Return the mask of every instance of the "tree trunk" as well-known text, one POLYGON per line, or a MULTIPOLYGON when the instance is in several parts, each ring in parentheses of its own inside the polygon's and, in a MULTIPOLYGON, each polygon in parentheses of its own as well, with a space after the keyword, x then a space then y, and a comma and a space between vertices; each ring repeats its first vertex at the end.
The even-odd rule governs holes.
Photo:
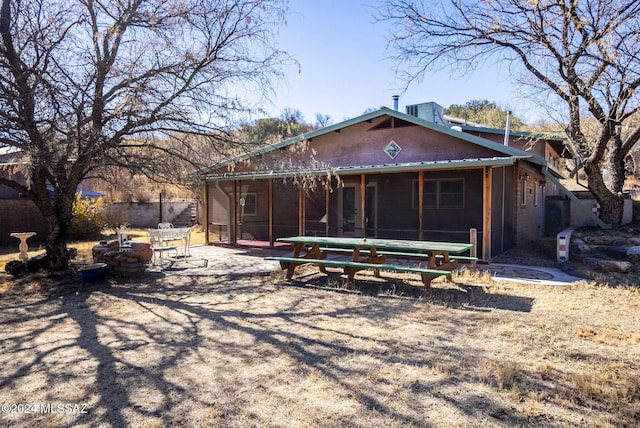
MULTIPOLYGON (((589 189, 600 205, 600 216, 601 220, 615 228, 621 226, 622 222, 624 206, 624 197, 622 193, 622 189, 614 193, 606 186, 600 165, 596 164, 587 164, 584 168, 589 180, 589 189)), ((614 166, 607 169, 609 173, 615 175, 620 173, 614 166)))
POLYGON ((63 192, 56 192, 54 203, 54 212, 46 216, 48 222, 49 230, 46 241, 46 251, 48 258, 48 266, 50 271, 57 271, 66 270, 69 266, 69 258, 66 244, 68 232, 72 217, 73 198, 67 197, 60 194, 63 192))
POLYGON ((69 266, 69 258, 67 253, 66 240, 56 232, 50 232, 47 237, 46 246, 46 252, 48 259, 48 266, 50 271, 59 271, 66 270, 69 266))

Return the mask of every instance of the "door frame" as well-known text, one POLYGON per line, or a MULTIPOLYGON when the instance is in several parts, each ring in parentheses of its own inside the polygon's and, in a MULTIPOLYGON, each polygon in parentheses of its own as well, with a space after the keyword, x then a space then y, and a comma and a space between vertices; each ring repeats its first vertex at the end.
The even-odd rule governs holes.
POLYGON ((340 186, 338 194, 338 226, 337 228, 338 236, 343 236, 364 237, 367 230, 372 230, 374 234, 370 237, 376 237, 378 230, 378 189, 377 182, 372 182, 367 184, 365 190, 365 199, 367 189, 373 189, 373 205, 372 207, 374 215, 374 224, 366 228, 362 221, 367 222, 366 215, 367 206, 364 215, 360 212, 362 205, 362 192, 361 183, 357 182, 348 182, 340 186), (344 216, 344 188, 354 188, 354 209, 355 215, 354 230, 345 233, 343 226, 344 216))

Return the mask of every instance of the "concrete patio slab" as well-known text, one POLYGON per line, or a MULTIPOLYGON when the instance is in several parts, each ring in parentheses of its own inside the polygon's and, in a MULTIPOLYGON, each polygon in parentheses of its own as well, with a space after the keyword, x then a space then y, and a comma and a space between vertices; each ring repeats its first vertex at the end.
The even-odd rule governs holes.
MULTIPOLYGON (((287 254, 288 250, 269 248, 232 247, 199 245, 190 248, 191 257, 185 260, 179 260, 170 265, 165 265, 164 274, 169 275, 203 276, 220 275, 268 274, 272 272, 280 270, 279 262, 264 260, 265 256, 287 254)), ((547 285, 566 285, 583 279, 568 274, 557 268, 500 264, 479 264, 477 269, 489 271, 494 280, 547 285)), ((150 268, 151 272, 160 272, 159 266, 150 268)))

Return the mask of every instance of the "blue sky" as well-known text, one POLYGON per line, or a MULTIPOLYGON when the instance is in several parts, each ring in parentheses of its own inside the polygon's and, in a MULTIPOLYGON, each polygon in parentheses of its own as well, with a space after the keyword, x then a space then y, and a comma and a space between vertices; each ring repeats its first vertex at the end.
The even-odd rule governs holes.
POLYGON ((394 64, 385 46, 389 30, 389 23, 376 23, 373 16, 376 0, 291 0, 287 26, 280 30, 279 48, 289 53, 300 63, 300 68, 292 66, 285 69, 287 78, 277 86, 277 93, 272 105, 265 106, 269 116, 278 116, 287 107, 299 110, 303 113, 306 122, 315 123, 317 113, 330 115, 334 123, 361 115, 366 109, 393 106, 392 95, 400 93, 399 110, 405 112, 405 105, 434 101, 445 107, 454 104, 463 104, 468 101, 485 99, 495 102, 504 109, 511 109, 517 117, 530 121, 536 116, 527 110, 516 85, 511 82, 505 65, 480 69, 466 77, 451 77, 449 71, 433 74, 419 84, 413 83, 403 94, 404 82, 397 78, 393 70, 394 64))

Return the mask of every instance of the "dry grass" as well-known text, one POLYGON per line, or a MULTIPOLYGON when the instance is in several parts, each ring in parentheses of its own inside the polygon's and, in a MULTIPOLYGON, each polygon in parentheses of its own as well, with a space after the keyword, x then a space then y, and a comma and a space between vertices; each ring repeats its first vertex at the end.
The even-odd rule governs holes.
MULTIPOLYGON (((91 250, 99 241, 106 240, 116 240, 117 238, 113 230, 105 229, 100 236, 92 240, 78 241, 70 241, 67 246, 78 249, 78 260, 76 260, 76 264, 88 263, 91 259, 91 250)), ((15 240, 15 245, 4 246, 0 247, 0 271, 4 272, 6 263, 10 261, 18 259, 17 247, 19 241, 15 240)), ((191 234, 191 245, 205 244, 205 233, 201 230, 194 230, 191 234)), ((132 239, 148 242, 148 234, 145 230, 139 229, 131 229, 131 236, 132 239)), ((46 252, 42 244, 34 244, 29 241, 29 258, 46 252)))
POLYGON ((560 287, 493 282, 486 276, 466 270, 449 282, 438 279, 430 292, 423 292, 417 280, 399 275, 386 282, 361 274, 356 288, 347 288, 337 272, 327 277, 310 270, 286 284, 279 273, 271 276, 221 277, 148 276, 138 281, 111 281, 92 286, 80 285, 74 276, 51 278, 45 275, 15 281, 0 297, 0 368, 0 403, 86 403, 88 414, 0 414, 1 424, 20 426, 258 426, 389 427, 422 426, 455 427, 464 426, 623 427, 640 425, 640 292, 634 287, 605 287, 586 282, 560 287))

